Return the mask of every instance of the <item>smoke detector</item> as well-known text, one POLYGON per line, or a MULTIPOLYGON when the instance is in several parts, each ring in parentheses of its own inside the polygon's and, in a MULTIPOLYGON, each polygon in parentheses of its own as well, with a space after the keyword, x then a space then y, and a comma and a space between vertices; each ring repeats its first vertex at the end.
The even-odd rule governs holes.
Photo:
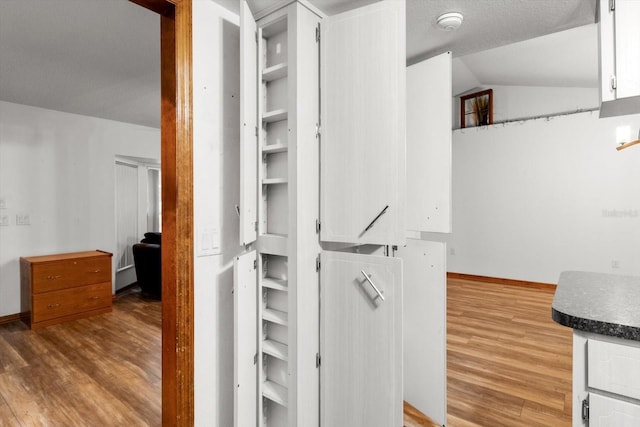
POLYGON ((436 21, 437 25, 442 29, 446 31, 451 31, 455 30, 459 28, 463 21, 463 14, 456 12, 448 12, 450 13, 445 13, 439 16, 436 21))

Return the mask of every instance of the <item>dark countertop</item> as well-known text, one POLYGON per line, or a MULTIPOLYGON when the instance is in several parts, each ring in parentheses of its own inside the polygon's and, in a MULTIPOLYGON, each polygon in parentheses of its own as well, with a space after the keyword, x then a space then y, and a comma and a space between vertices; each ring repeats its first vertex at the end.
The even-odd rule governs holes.
POLYGON ((640 341, 640 277, 573 271, 561 272, 552 306, 552 319, 562 325, 583 331, 633 340, 640 341))

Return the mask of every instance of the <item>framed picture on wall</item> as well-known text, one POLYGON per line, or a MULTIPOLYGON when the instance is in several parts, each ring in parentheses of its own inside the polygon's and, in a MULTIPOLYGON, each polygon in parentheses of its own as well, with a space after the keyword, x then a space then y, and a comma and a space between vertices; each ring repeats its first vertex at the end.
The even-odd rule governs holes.
POLYGON ((493 123, 493 93, 492 89, 485 90, 466 95, 460 97, 460 106, 461 128, 488 125, 493 123))

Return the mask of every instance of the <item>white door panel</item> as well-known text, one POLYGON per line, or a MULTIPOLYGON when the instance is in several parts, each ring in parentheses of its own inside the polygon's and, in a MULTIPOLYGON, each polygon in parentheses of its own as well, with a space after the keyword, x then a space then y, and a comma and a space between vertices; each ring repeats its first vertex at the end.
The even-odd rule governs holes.
POLYGON ((240 203, 239 207, 240 223, 240 245, 246 245, 256 240, 257 204, 257 80, 257 46, 255 36, 257 29, 253 16, 245 0, 241 4, 241 26, 240 39, 241 80, 240 93, 241 107, 240 112, 241 116, 240 161, 240 203))
POLYGON ((391 0, 377 3, 324 19, 322 23, 321 50, 321 118, 322 128, 321 151, 321 241, 386 244, 403 244, 405 239, 405 115, 406 105, 405 86, 406 82, 405 35, 405 2, 391 0))
POLYGON ((257 420, 257 370, 254 357, 257 353, 257 280, 254 264, 257 252, 253 251, 234 258, 234 427, 255 427, 257 420))
POLYGON ((324 251, 321 256, 321 330, 320 334, 321 368, 321 424, 326 427, 345 426, 389 427, 402 425, 402 261, 397 258, 381 257, 349 253, 324 251), (367 274, 372 283, 365 278, 363 272, 367 274))

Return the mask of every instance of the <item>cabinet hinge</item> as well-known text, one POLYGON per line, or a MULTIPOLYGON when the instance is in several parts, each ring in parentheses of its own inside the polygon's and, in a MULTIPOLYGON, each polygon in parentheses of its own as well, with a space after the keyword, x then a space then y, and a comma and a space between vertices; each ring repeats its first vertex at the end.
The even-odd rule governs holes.
POLYGON ((320 256, 318 255, 316 259, 316 270, 317 272, 320 271, 321 265, 320 256))
POLYGON ((609 0, 609 8, 611 12, 615 11, 615 0, 609 0))
POLYGON ((321 128, 319 123, 316 123, 315 128, 315 136, 317 140, 320 137, 321 133, 321 128))
POLYGON ((257 353, 255 354, 254 355, 254 365, 257 364, 257 357, 258 357, 257 353))
POLYGON ((617 89, 617 80, 615 75, 613 76, 611 76, 610 82, 610 86, 612 91, 617 89))
POLYGON ((258 222, 256 222, 258 221, 254 222, 254 231, 256 231, 257 233, 258 229, 258 222))
POLYGON ((321 365, 321 357, 319 353, 316 353, 316 368, 319 368, 321 365))
POLYGON ((257 269, 257 260, 253 260, 253 265, 254 269, 257 269))
POLYGON ((256 138, 258 135, 258 127, 257 126, 255 127, 254 128, 256 138))
POLYGON ((582 416, 582 420, 586 422, 589 421, 589 403, 587 399, 584 399, 582 402, 582 410, 581 412, 582 416))
POLYGON ((317 220, 316 218, 315 222, 315 226, 316 234, 319 234, 321 230, 321 224, 318 218, 317 220))
POLYGON ((315 30, 315 38, 317 43, 321 42, 320 41, 320 25, 319 23, 315 30))
POLYGON ((254 34, 255 36, 255 40, 257 44, 258 42, 258 33, 257 30, 254 34))

